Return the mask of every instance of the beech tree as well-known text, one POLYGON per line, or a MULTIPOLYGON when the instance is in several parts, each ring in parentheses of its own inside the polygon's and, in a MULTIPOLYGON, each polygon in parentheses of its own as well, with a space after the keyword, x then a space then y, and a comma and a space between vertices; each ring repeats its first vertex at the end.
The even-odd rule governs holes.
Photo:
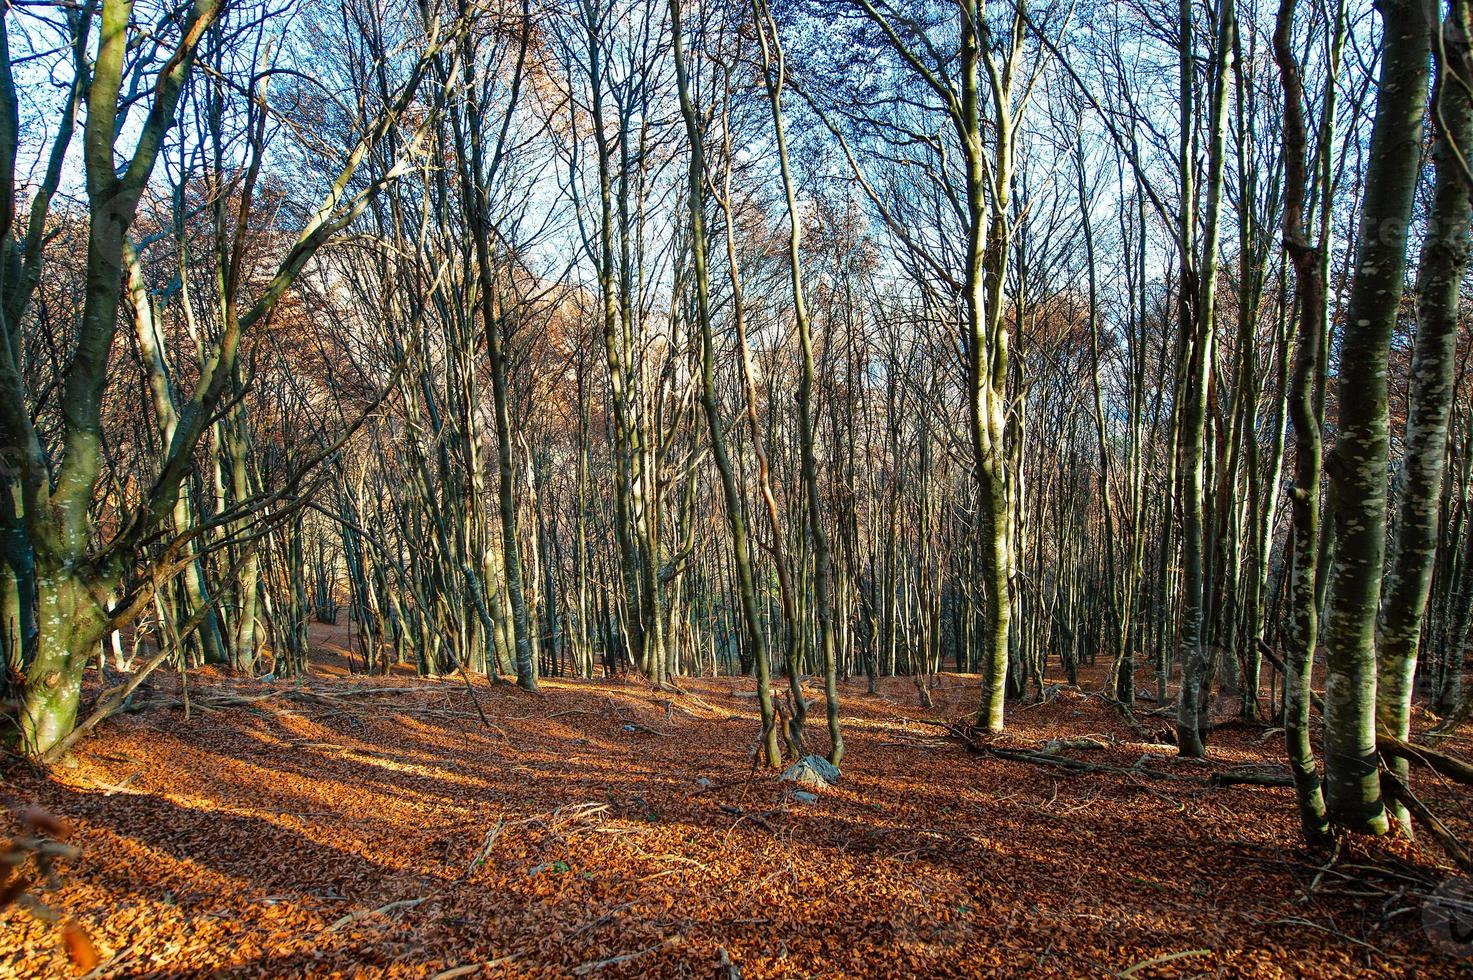
POLYGON ((845 706, 901 675, 923 711, 996 734, 1014 704, 1055 698, 1061 685, 1097 691, 1132 729, 1164 717, 1182 757, 1208 757, 1220 722, 1279 727, 1306 839, 1423 823, 1407 761, 1421 703, 1450 731, 1473 711, 1464 678, 1473 601, 1473 328, 1463 307, 1473 215, 1465 145, 1473 142, 1467 0, 1150 4, 720 0, 434 3, 355 0, 286 8, 89 1, 7 7, 0 95, 1 348, 0 643, 12 738, 26 753, 53 760, 126 699, 110 686, 79 722, 83 679, 212 665, 246 677, 289 677, 313 670, 315 624, 342 621, 355 670, 502 680, 539 692, 546 677, 615 678, 676 692, 689 675, 724 674, 757 704, 752 760, 768 768, 816 753, 845 761, 845 706))
POLYGON ((1326 803, 1332 821, 1354 829, 1380 834, 1387 828, 1377 769, 1375 728, 1376 692, 1375 622, 1380 597, 1385 545, 1388 447, 1388 356, 1403 289, 1412 206, 1420 159, 1431 41, 1429 5, 1415 2, 1383 5, 1384 42, 1365 194, 1358 230, 1355 266, 1345 310, 1340 354, 1336 442, 1325 466, 1337 501, 1334 517, 1335 550, 1326 620, 1326 803))
MULTIPOLYGON (((57 447, 49 453, 35 425, 31 400, 16 357, 21 339, 11 341, 0 424, 15 452, 12 483, 14 556, 10 573, 22 607, 36 614, 30 623, 18 617, 20 669, 9 678, 20 700, 18 736, 29 752, 43 753, 69 733, 76 719, 83 665, 102 636, 137 614, 161 580, 174 574, 179 552, 201 529, 185 528, 115 612, 107 611, 108 597, 121 586, 139 547, 174 509, 192 453, 230 387, 244 333, 270 318, 298 273, 322 244, 354 221, 383 180, 352 193, 349 186, 365 157, 399 121, 413 100, 429 64, 423 57, 343 156, 343 167, 258 296, 249 303, 237 298, 241 262, 225 260, 222 333, 203 362, 196 388, 184 402, 167 454, 146 495, 120 514, 111 535, 92 521, 92 506, 103 464, 102 408, 123 289, 125 244, 192 72, 202 41, 224 16, 222 5, 196 2, 170 33, 145 35, 158 60, 131 61, 124 54, 141 34, 130 2, 108 0, 95 18, 87 10, 65 18, 76 72, 74 105, 86 106, 82 129, 88 215, 84 304, 67 366, 59 380, 61 433, 57 447), (143 114, 131 149, 124 144, 125 119, 141 107, 143 114), (83 57, 95 30, 101 38, 90 68, 83 57), (141 104, 130 94, 139 88, 152 93, 141 104)), ((32 282, 45 258, 47 200, 35 198, 24 244, 15 243, 9 222, 3 230, 11 254, 33 264, 32 282)), ((244 233, 260 167, 257 152, 241 177, 238 237, 244 233)), ((5 134, 7 215, 16 215, 15 125, 5 134)), ((5 304, 18 327, 32 287, 24 279, 7 282, 5 304)), ((13 62, 7 58, 0 86, 6 117, 15 120, 16 91, 13 62)), ((71 109, 52 141, 57 174, 72 139, 71 109)), ((446 36, 437 20, 425 24, 424 50, 432 56, 446 36)), ((269 502, 251 498, 230 517, 240 521, 269 502)), ((260 30, 260 19, 240 24, 240 30, 260 30)))
MULTIPOLYGON (((1455 379, 1455 359, 1462 284, 1467 270, 1473 207, 1462 148, 1473 145, 1473 110, 1468 41, 1473 24, 1468 3, 1456 0, 1448 5, 1444 22, 1432 25, 1436 73, 1429 116, 1432 122, 1434 187, 1417 273, 1417 318, 1403 450, 1403 473, 1390 566, 1383 586, 1377 632, 1377 725, 1380 730, 1402 740, 1408 738, 1416 666, 1430 590, 1443 497, 1442 481, 1455 379)), ((1410 815, 1397 803, 1392 813, 1410 831, 1410 815)), ((1405 759, 1391 764, 1403 781, 1409 772, 1405 759)))

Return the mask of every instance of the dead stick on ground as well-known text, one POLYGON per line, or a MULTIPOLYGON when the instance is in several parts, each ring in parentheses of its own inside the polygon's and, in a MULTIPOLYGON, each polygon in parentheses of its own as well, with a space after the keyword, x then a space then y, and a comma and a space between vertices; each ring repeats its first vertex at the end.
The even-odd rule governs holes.
POLYGON ((1383 769, 1380 776, 1383 793, 1404 805, 1411 814, 1423 823, 1453 861, 1465 872, 1473 871, 1473 858, 1447 827, 1426 805, 1421 802, 1395 774, 1383 769))
POLYGON ((946 725, 947 729, 971 751, 981 754, 989 754, 1006 760, 1026 762, 1085 773, 1105 773, 1121 775, 1141 775, 1148 778, 1172 781, 1201 781, 1194 777, 1140 767, 1129 768, 1089 763, 1063 756, 1028 750, 1008 749, 978 741, 957 725, 946 725))
POLYGON ((1125 703, 1114 698, 1106 697, 1105 700, 1114 708, 1134 734, 1146 741, 1154 741, 1158 739, 1159 733, 1151 731, 1141 724, 1129 707, 1125 703))
POLYGON ((1361 946, 1381 956, 1390 958, 1401 959, 1398 956, 1353 936, 1305 919, 1296 917, 1291 917, 1274 920, 1270 925, 1287 924, 1311 928, 1361 946))
POLYGON ((1175 952, 1159 956, 1139 962, 1122 971, 1118 976, 1123 977, 1128 977, 1141 970, 1188 957, 1212 955, 1215 950, 1205 949, 1196 949, 1175 952))
POLYGON ((1222 787, 1237 785, 1254 785, 1274 787, 1285 787, 1294 786, 1291 774, 1281 772, 1245 771, 1226 770, 1214 773, 1209 777, 1209 783, 1214 786, 1222 787))
POLYGON ((482 845, 462 876, 461 881, 466 880, 472 875, 484 864, 501 833, 505 825, 504 818, 498 818, 497 822, 485 835, 482 845))
POLYGON ((418 906, 427 900, 426 896, 420 898, 391 902, 375 909, 358 911, 344 916, 327 928, 324 932, 333 933, 357 920, 401 909, 406 909, 418 906))
POLYGON ((598 961, 589 962, 576 967, 571 971, 575 975, 582 976, 610 966, 630 961, 656 951, 677 941, 678 937, 670 937, 661 942, 641 950, 623 954, 598 961))
POLYGON ((519 958, 521 954, 509 954, 509 955, 490 960, 465 965, 445 970, 433 976, 432 980, 453 980, 460 977, 468 976, 493 967, 511 962, 519 958))

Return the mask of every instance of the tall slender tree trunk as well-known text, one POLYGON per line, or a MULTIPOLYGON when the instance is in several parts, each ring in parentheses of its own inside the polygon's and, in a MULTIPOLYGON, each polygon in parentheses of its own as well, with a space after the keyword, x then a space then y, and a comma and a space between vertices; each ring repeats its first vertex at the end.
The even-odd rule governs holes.
POLYGON ((1376 750, 1376 626, 1384 561, 1389 440, 1387 395, 1389 346, 1402 296, 1407 254, 1407 234, 1418 176, 1426 102, 1431 31, 1429 0, 1383 0, 1380 6, 1385 37, 1354 275, 1345 314, 1338 389, 1338 437, 1326 468, 1337 500, 1334 524, 1336 550, 1327 608, 1326 757, 1326 797, 1330 820, 1349 829, 1377 834, 1386 832, 1387 820, 1381 797, 1376 750))
POLYGON ((1286 651, 1284 727, 1287 753, 1295 785, 1301 822, 1306 838, 1319 844, 1329 837, 1325 803, 1309 735, 1310 687, 1314 654, 1318 633, 1318 607, 1315 594, 1318 547, 1321 465, 1321 431, 1316 409, 1316 392, 1323 376, 1321 335, 1325 322, 1326 292, 1318 250, 1309 243, 1304 228, 1304 206, 1308 176, 1306 163, 1308 138, 1303 108, 1304 89, 1292 46, 1296 0, 1281 0, 1274 35, 1274 51, 1285 96, 1284 143, 1285 172, 1284 243, 1295 269, 1299 318, 1295 362, 1289 394, 1289 410, 1295 432, 1295 481, 1289 497, 1293 508, 1292 557, 1293 624, 1286 651))
MULTIPOLYGON (((1225 126, 1236 22, 1234 0, 1220 0, 1210 96, 1208 183, 1200 257, 1193 263, 1191 247, 1195 224, 1192 207, 1184 203, 1181 233, 1183 268, 1193 271, 1183 279, 1183 329, 1189 331, 1189 359, 1181 432, 1183 492, 1183 581, 1182 670, 1177 725, 1179 754, 1189 757, 1203 757, 1211 676, 1207 591, 1210 563, 1204 540, 1208 516, 1205 498, 1207 401, 1212 380, 1218 235, 1225 161, 1225 126)), ((1190 99, 1192 73, 1190 0, 1182 0, 1183 94, 1190 99)), ((1182 184, 1184 201, 1195 195, 1191 178, 1190 121, 1183 126, 1182 184)), ((1191 108, 1183 107, 1184 120, 1191 108)))
POLYGON ((802 366, 798 393, 800 469, 806 505, 807 521, 814 555, 813 588, 820 660, 824 676, 827 724, 831 743, 829 759, 835 766, 840 765, 845 750, 839 718, 835 647, 830 594, 831 564, 830 547, 819 494, 815 448, 813 393, 815 382, 814 346, 801 265, 801 218, 789 160, 781 102, 785 70, 781 44, 776 32, 776 26, 762 0, 756 0, 757 30, 763 53, 765 78, 789 220, 788 255, 795 322, 798 329, 802 366))
MULTIPOLYGON (((703 139, 696 108, 692 101, 685 60, 679 0, 669 0, 678 93, 690 147, 688 203, 698 316, 701 341, 702 404, 707 420, 710 441, 724 495, 742 617, 755 666, 762 732, 759 741, 763 761, 770 767, 782 763, 770 686, 770 663, 760 620, 742 498, 728 454, 716 387, 714 347, 710 308, 704 197, 703 190, 706 172, 703 139)), ((738 273, 733 269, 733 287, 738 291, 734 301, 740 317, 742 305, 738 273)))
MULTIPOLYGON (((1460 293, 1468 262, 1473 207, 1464 155, 1473 147, 1473 76, 1469 70, 1469 0, 1451 0, 1436 52, 1438 73, 1433 96, 1435 189, 1418 271, 1418 313, 1404 442, 1404 480, 1389 571, 1382 586, 1377 651, 1377 722, 1380 732, 1404 740, 1408 737, 1419 644, 1436 555, 1444 461, 1453 393, 1460 293)), ((1388 807, 1407 832, 1411 832, 1411 817, 1398 802, 1388 807)), ((1407 760, 1398 758, 1391 765, 1404 784, 1408 776, 1407 760)))

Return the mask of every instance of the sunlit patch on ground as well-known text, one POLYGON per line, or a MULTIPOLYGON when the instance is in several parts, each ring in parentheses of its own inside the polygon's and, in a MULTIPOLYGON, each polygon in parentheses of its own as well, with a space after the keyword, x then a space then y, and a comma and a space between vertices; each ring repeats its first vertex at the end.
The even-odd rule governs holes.
MULTIPOLYGON (((1139 737, 1100 699, 1076 694, 1014 711, 1004 745, 1036 748, 1051 739, 1091 737, 1105 746, 1078 756, 1127 770, 1154 752, 1153 766, 1189 777, 1161 782, 1109 773, 1078 774, 965 752, 935 721, 968 712, 976 678, 941 675, 933 709, 920 708, 912 681, 889 681, 872 697, 858 678, 842 686, 848 747, 842 782, 815 804, 796 804, 769 773, 753 773, 750 752, 758 725, 749 680, 681 679, 685 693, 649 691, 642 683, 548 680, 542 695, 461 682, 335 675, 304 681, 306 691, 217 708, 212 702, 293 688, 222 680, 191 684, 192 717, 168 705, 110 721, 48 778, 14 769, 0 789, 7 806, 36 802, 71 821, 83 855, 47 900, 87 927, 109 976, 428 976, 489 963, 458 975, 741 976, 1112 975, 1175 953, 1131 976, 1404 974, 1453 975, 1467 965, 1438 952, 1420 929, 1419 890, 1447 876, 1433 847, 1401 841, 1351 845, 1328 871, 1300 849, 1288 789, 1206 786, 1200 771, 1139 737)), ((40 978, 72 973, 53 931, 12 910, 0 918, 0 975, 40 978)), ((1282 749, 1262 728, 1224 726, 1213 739, 1213 767, 1276 763, 1282 749)), ((1424 779, 1421 790, 1466 838, 1473 832, 1453 789, 1424 779)), ((821 723, 810 725, 808 749, 822 752, 826 738, 821 723)))

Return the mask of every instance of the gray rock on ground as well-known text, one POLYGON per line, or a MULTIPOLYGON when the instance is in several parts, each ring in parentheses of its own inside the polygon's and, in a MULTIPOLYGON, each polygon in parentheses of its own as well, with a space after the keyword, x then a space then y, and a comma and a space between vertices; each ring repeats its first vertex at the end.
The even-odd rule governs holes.
POLYGON ((823 757, 816 755, 808 755, 784 771, 780 781, 792 783, 807 789, 821 791, 837 783, 841 775, 840 770, 823 757))

